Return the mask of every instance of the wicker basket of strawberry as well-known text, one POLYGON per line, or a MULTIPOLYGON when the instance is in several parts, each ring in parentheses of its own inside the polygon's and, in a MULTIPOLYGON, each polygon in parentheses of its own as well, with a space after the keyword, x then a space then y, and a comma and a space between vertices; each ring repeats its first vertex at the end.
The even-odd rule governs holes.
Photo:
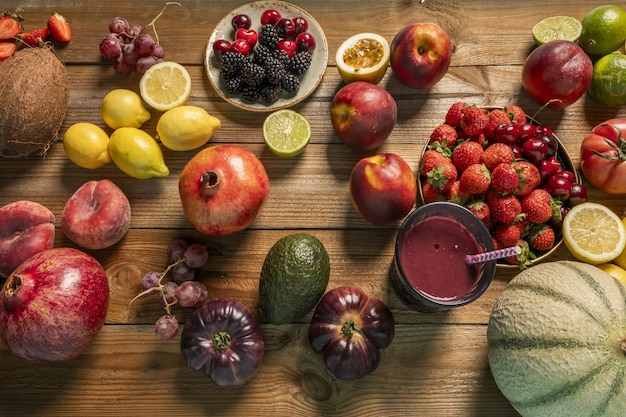
POLYGON ((476 106, 457 101, 450 107, 443 122, 434 129, 422 153, 419 168, 420 175, 419 192, 424 204, 436 201, 449 201, 465 206, 483 221, 491 232, 497 248, 521 246, 521 254, 499 261, 498 267, 525 268, 546 258, 562 244, 561 226, 563 218, 571 207, 587 200, 587 193, 567 151, 549 127, 542 125, 527 115, 521 107, 512 105, 501 108, 476 106))

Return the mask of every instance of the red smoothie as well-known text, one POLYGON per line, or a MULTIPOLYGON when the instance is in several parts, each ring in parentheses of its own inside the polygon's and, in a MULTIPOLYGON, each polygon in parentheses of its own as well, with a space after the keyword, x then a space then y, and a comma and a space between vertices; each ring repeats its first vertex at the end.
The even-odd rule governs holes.
POLYGON ((431 298, 443 301, 452 301, 462 298, 472 290, 479 277, 479 265, 467 265, 465 261, 465 255, 479 253, 479 245, 476 240, 466 228, 452 219, 439 216, 434 216, 421 221, 415 225, 407 233, 400 249, 400 262, 402 270, 407 279, 415 289, 431 298))

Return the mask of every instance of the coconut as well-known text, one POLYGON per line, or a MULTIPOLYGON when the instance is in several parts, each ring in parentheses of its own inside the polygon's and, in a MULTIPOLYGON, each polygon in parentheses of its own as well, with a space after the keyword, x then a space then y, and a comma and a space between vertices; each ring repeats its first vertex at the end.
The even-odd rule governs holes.
POLYGON ((12 158, 24 157, 33 154, 44 155, 50 146, 56 139, 69 105, 69 86, 66 68, 50 47, 38 47, 19 50, 10 58, 0 63, 0 95, 3 103, 0 107, 0 156, 12 158))

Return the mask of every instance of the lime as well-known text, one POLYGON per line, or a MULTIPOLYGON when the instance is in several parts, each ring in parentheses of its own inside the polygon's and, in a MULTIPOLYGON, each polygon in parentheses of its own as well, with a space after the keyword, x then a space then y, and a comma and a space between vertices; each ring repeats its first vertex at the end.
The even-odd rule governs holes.
POLYGON ((147 133, 140 129, 129 127, 124 127, 115 130, 110 138, 109 145, 109 152, 114 163, 121 171, 132 177, 139 179, 145 179, 155 177, 167 177, 170 171, 164 162, 161 149, 155 139, 147 133))
POLYGON ((209 141, 214 131, 221 127, 221 123, 219 119, 210 115, 202 108, 195 106, 187 106, 186 105, 176 107, 167 111, 160 117, 156 127, 158 138, 164 146, 171 150, 180 151, 185 151, 195 149, 203 145, 209 141))
POLYGON ((80 122, 69 127, 65 133, 63 139, 63 144, 64 150, 69 159, 75 164, 83 168, 90 169, 94 169, 99 168, 111 161, 108 149, 109 143, 109 137, 103 129, 93 123, 80 122))
POLYGON ((263 124, 263 132, 265 143, 272 152, 281 157, 290 157, 295 156, 301 153, 309 143, 311 134, 310 124, 306 118, 293 110, 283 109, 271 113, 265 120, 263 124))
POLYGON ((175 107, 185 104, 190 96, 191 90, 191 79, 189 73, 182 65, 175 62, 165 61, 153 65, 144 73, 140 81, 140 93, 145 102, 153 108, 160 111, 166 111, 175 107))
POLYGON ((574 18, 567 16, 552 16, 544 19, 535 24, 532 30, 533 37, 537 46, 555 40, 566 40, 574 42, 577 42, 582 32, 582 26, 581 22, 574 18))
POLYGON ((615 51, 621 47, 626 40, 626 11, 617 6, 611 5, 604 5, 596 8, 589 12, 582 20, 582 32, 579 40, 579 44, 584 51, 589 55, 600 56, 608 54, 615 51))
POLYGON ((141 97, 133 91, 125 89, 114 89, 105 95, 102 104, 102 117, 106 124, 113 129, 117 129, 121 127, 131 127, 138 128, 142 126, 145 121, 149 120, 151 116, 144 106, 141 97))
POLYGON ((588 91, 591 97, 599 103, 609 106, 618 106, 626 103, 626 56, 618 52, 614 52, 600 58, 593 66, 593 76, 588 91))
POLYGON ((359 80, 376 84, 383 78, 389 65, 390 57, 390 46, 385 38, 375 33, 361 33, 352 36, 343 42, 338 49, 336 53, 336 60, 337 68, 344 82, 348 83, 359 80))
POLYGON ((589 202, 585 202, 570 209, 563 221, 562 232, 565 245, 578 260, 592 264, 599 264, 612 261, 621 254, 626 246, 626 233, 624 225, 619 217, 609 208, 601 204, 589 202))

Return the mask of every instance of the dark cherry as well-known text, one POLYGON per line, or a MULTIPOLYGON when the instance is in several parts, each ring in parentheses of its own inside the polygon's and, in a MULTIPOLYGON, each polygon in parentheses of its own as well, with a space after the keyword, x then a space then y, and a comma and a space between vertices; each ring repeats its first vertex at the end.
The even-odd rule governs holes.
POLYGON ((569 207, 563 204, 562 206, 561 204, 560 210, 550 218, 548 222, 551 226, 555 228, 559 228, 562 227, 563 221, 563 220, 569 211, 570 209, 569 207))
POLYGON ((511 148, 513 152, 515 159, 523 159, 524 157, 523 152, 520 146, 516 144, 517 145, 512 145, 511 148))
POLYGON ((567 201, 570 196, 572 184, 568 179, 562 176, 554 175, 546 181, 545 190, 549 192, 553 197, 557 198, 562 201, 567 201))
POLYGON ((495 142, 502 143, 512 146, 517 144, 519 136, 518 129, 517 125, 503 123, 497 126, 495 132, 495 142))
POLYGON ((309 32, 304 32, 297 35, 295 41, 299 50, 304 51, 312 52, 316 46, 316 42, 314 36, 309 32))
POLYGON ((572 184, 576 182, 576 177, 574 173, 570 171, 561 169, 555 174, 553 175, 560 177, 562 177, 569 181, 572 184))
POLYGON ((523 123, 518 125, 517 124, 518 136, 519 141, 523 143, 525 141, 533 137, 537 136, 537 126, 531 123, 523 123))
POLYGON ((309 27, 308 21, 303 17, 299 16, 292 19, 294 26, 295 35, 308 31, 308 27, 309 27))
POLYGON ((545 141, 548 146, 548 150, 547 157, 556 156, 558 149, 558 143, 555 138, 551 135, 540 134, 536 136, 544 141, 545 141))
POLYGON ((561 165, 556 157, 549 157, 541 161, 540 161, 537 167, 539 171, 542 183, 546 181, 546 180, 554 175, 561 170, 561 165))
POLYGON ((252 20, 251 19, 248 15, 244 14, 239 14, 234 16, 231 20, 231 24, 234 30, 241 28, 245 29, 249 29, 250 28, 252 24, 252 20))
POLYGON ((245 56, 249 55, 250 51, 250 46, 248 42, 244 39, 237 39, 231 43, 230 52, 240 53, 241 54, 245 56))
POLYGON ((541 138, 536 137, 526 140, 521 146, 524 157, 534 164, 537 165, 548 156, 549 147, 547 143, 541 138))
POLYGON ((285 39, 292 38, 295 34, 295 25, 292 19, 286 18, 280 18, 275 25, 276 30, 280 38, 285 39))
POLYGON ((585 188, 582 184, 575 182, 571 184, 570 194, 568 202, 570 207, 572 207, 585 202, 588 200, 588 196, 587 192, 585 188))
POLYGON ((231 47, 231 42, 225 39, 217 39, 213 44, 213 49, 215 56, 219 59, 221 59, 224 53, 229 52, 231 47))
POLYGON ((274 9, 266 9, 262 14, 260 19, 261 25, 272 24, 270 25, 275 25, 282 17, 281 13, 278 11, 274 9))
POLYGON ((540 135, 542 134, 545 135, 552 137, 553 136, 553 132, 552 129, 547 126, 543 125, 539 125, 541 126, 537 126, 537 134, 540 135))

